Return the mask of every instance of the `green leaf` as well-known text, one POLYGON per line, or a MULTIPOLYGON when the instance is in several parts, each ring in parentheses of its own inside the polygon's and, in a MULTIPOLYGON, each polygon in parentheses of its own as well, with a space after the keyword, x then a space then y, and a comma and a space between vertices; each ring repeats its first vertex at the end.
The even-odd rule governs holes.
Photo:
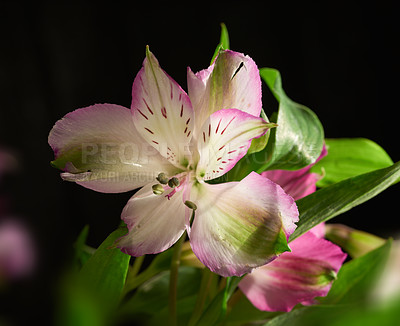
POLYGON ((356 206, 372 198, 387 188, 397 180, 400 176, 400 161, 389 167, 377 170, 341 181, 330 186, 319 190, 297 201, 297 205, 300 212, 298 226, 294 232, 290 237, 290 242, 315 226, 336 216, 347 211, 356 206))
POLYGON ((282 87, 281 75, 278 70, 267 68, 261 68, 260 73, 261 77, 266 83, 279 103, 278 114, 276 120, 278 127, 271 130, 270 140, 267 146, 267 162, 257 170, 262 172, 267 169, 275 169, 296 170, 315 162, 321 153, 324 139, 324 135, 323 128, 318 118, 313 111, 306 107, 291 100, 285 93, 282 87))
POLYGON ((262 311, 257 309, 247 298, 242 292, 240 298, 236 303, 235 303, 223 321, 223 326, 240 326, 249 324, 252 322, 257 322, 258 325, 262 321, 266 321, 278 315, 282 314, 282 312, 276 312, 262 311))
POLYGON ((223 23, 221 23, 221 30, 220 41, 214 52, 212 59, 210 64, 212 64, 217 56, 221 50, 225 50, 230 49, 229 35, 225 24, 223 23))
POLYGON ((324 304, 336 304, 355 303, 367 299, 368 295, 375 285, 386 263, 390 250, 392 241, 388 240, 384 245, 366 254, 343 265, 338 274, 337 279, 333 284, 331 289, 327 297, 318 299, 324 304))
POLYGON ((328 155, 312 167, 311 172, 315 172, 319 174, 324 174, 324 177, 316 183, 318 187, 324 187, 351 177, 389 166, 393 164, 393 162, 385 150, 373 141, 363 138, 344 138, 340 139, 325 139, 328 155))
POLYGON ((220 43, 224 50, 225 49, 230 49, 230 44, 228 31, 226 25, 223 23, 221 23, 221 30, 220 43))
POLYGON ((397 325, 400 318, 400 302, 397 298, 396 300, 383 304, 364 306, 366 305, 317 305, 299 308, 274 318, 262 326, 351 326, 390 326, 397 325))
POLYGON ((115 307, 118 303, 123 289, 129 265, 130 256, 121 252, 118 248, 111 249, 115 241, 127 233, 127 227, 121 227, 109 235, 83 267, 80 273, 80 278, 85 287, 87 288, 108 307, 115 307))
POLYGON ((349 311, 349 308, 346 306, 320 305, 315 305, 292 310, 292 311, 278 316, 274 318, 262 326, 318 326, 330 324, 330 321, 340 315, 349 311))
POLYGON ((83 228, 74 244, 75 254, 75 259, 74 257, 75 264, 79 266, 83 266, 91 256, 87 251, 86 248, 86 241, 88 236, 89 230, 89 225, 85 225, 85 227, 83 228))
MULTIPOLYGON (((71 271, 64 276, 60 286, 61 295, 56 318, 57 325, 70 326, 95 326, 108 325, 119 303, 129 264, 130 256, 123 253, 118 249, 110 249, 116 240, 127 233, 126 227, 119 228, 108 236, 107 238, 87 261, 79 272, 75 270, 71 271)), ((81 233, 76 243, 76 247, 84 246, 88 228, 86 227, 81 233)))
POLYGON ((228 277, 227 280, 226 287, 217 294, 214 298, 209 304, 197 323, 196 322, 196 326, 210 326, 214 325, 224 317, 226 313, 227 307, 227 303, 229 299, 232 295, 240 281, 244 277, 238 277, 234 276, 232 277, 228 277))
POLYGON ((164 271, 169 270, 171 263, 172 256, 173 252, 173 247, 161 253, 157 254, 145 271, 136 276, 132 278, 129 278, 129 274, 125 285, 124 292, 125 294, 133 290, 156 275, 164 271))
MULTIPOLYGON (((119 313, 120 318, 132 320, 139 318, 146 320, 148 324, 157 325, 162 324, 162 321, 168 320, 168 309, 169 279, 170 271, 163 271, 141 285, 130 299, 124 304, 119 313)), ((193 309, 193 305, 196 299, 196 295, 200 287, 201 274, 201 270, 196 268, 185 266, 179 267, 177 289, 177 310, 178 320, 185 319, 187 322, 193 309)), ((145 320, 141 324, 146 325, 145 320)))
POLYGON ((367 310, 363 307, 356 307, 356 309, 350 309, 344 314, 336 315, 336 318, 333 318, 329 326, 389 326, 398 325, 400 318, 400 301, 398 297, 395 300, 372 306, 369 306, 367 310))

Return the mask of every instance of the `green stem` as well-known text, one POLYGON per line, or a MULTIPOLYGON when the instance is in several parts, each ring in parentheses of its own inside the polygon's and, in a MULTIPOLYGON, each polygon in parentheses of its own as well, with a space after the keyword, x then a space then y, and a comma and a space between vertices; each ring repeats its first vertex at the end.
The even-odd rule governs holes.
POLYGON ((243 292, 239 290, 235 291, 237 292, 234 292, 228 302, 227 309, 228 312, 236 305, 243 296, 243 292))
POLYGON ((214 275, 208 268, 204 268, 203 270, 201 282, 200 286, 200 290, 197 297, 194 310, 193 311, 191 317, 189 321, 188 326, 193 326, 196 324, 200 317, 204 307, 207 297, 208 296, 210 287, 213 281, 213 275, 214 275))
POLYGON ((141 267, 145 257, 145 255, 135 258, 132 268, 129 271, 128 277, 133 278, 137 275, 141 267))
POLYGON ((180 257, 183 244, 186 238, 186 231, 176 243, 173 248, 173 254, 171 262, 170 272, 169 289, 169 326, 176 326, 177 324, 176 304, 177 298, 177 292, 178 272, 180 264, 180 257))
MULTIPOLYGON (((126 282, 123 291, 122 296, 123 298, 126 294, 135 289, 143 283, 159 273, 160 271, 161 270, 148 268, 148 269, 137 275, 128 274, 126 282)), ((133 272, 133 268, 132 266, 132 270, 133 272)))

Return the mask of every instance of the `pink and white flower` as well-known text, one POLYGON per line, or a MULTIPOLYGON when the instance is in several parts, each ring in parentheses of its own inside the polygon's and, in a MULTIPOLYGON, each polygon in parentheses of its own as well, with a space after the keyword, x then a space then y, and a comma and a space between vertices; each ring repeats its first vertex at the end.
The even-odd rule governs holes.
POLYGON ((287 249, 287 238, 295 230, 298 213, 294 200, 284 192, 279 185, 253 172, 241 181, 213 185, 205 182, 225 174, 246 154, 252 139, 264 135, 270 127, 275 126, 259 118, 261 110, 261 83, 257 67, 250 57, 231 51, 221 51, 212 66, 195 74, 188 68, 188 83, 189 95, 168 75, 162 70, 153 54, 147 49, 143 66, 133 82, 131 109, 111 104, 98 104, 72 112, 56 123, 49 136, 49 142, 55 153, 54 166, 63 170, 62 178, 100 192, 121 192, 143 187, 129 200, 121 214, 130 232, 116 243, 123 252, 136 256, 158 253, 165 250, 174 244, 187 229, 194 254, 211 270, 224 276, 241 275, 270 261, 287 249))
MULTIPOLYGON (((323 238, 325 234, 323 222, 290 243, 291 252, 285 252, 270 263, 252 271, 241 280, 239 287, 256 308, 266 311, 289 311, 297 304, 301 303, 306 305, 314 303, 314 298, 320 296, 326 296, 346 256, 339 247, 323 238)), ((263 172, 262 175, 280 184, 285 191, 297 200, 315 191, 317 182, 320 176, 309 172, 312 165, 297 171, 288 171, 280 170, 263 172)), ((320 159, 327 154, 324 146, 320 159)))

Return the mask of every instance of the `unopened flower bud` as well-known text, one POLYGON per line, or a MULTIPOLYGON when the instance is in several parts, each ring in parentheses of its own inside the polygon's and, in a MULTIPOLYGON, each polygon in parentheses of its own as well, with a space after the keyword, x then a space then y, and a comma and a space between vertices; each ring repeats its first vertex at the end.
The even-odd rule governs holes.
POLYGON ((386 240, 369 233, 351 228, 345 225, 339 224, 328 224, 325 226, 326 234, 326 238, 337 244, 343 248, 351 257, 356 258, 361 256, 383 245, 386 240))

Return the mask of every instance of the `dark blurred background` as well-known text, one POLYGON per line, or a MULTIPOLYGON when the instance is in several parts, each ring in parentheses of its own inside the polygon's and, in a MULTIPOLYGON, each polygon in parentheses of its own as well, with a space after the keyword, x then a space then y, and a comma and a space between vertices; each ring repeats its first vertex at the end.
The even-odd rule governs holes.
MULTIPOLYGON (((132 193, 116 194, 101 194, 61 180, 56 170, 49 166, 54 155, 47 143, 47 136, 54 123, 70 111, 96 103, 113 103, 130 107, 132 82, 144 59, 146 44, 150 47, 164 69, 186 90, 186 66, 196 71, 206 68, 219 40, 221 21, 228 26, 232 49, 250 55, 260 67, 272 67, 281 71, 285 91, 292 99, 313 109, 324 125, 326 137, 366 137, 380 144, 396 162, 400 159, 398 110, 399 68, 399 21, 394 1, 349 1, 342 4, 336 1, 299 3, 265 1, 256 3, 231 1, 222 4, 157 2, 134 4, 127 2, 72 4, 20 4, 8 1, 0 3, 0 146, 14 154, 18 161, 18 170, 6 177, 0 186, 3 202, 2 215, 15 216, 24 221, 32 231, 39 253, 36 273, 29 280, 17 282, 8 292, 0 297, 8 303, 0 306, 0 315, 18 321, 22 314, 39 321, 49 309, 58 275, 65 269, 72 254, 72 244, 85 224, 90 224, 89 244, 96 247, 119 223, 120 212, 132 193)), ((333 220, 386 237, 400 230, 396 208, 400 188, 396 185, 374 199, 333 220)), ((263 92, 264 108, 269 115, 278 108, 265 86, 263 92)))

